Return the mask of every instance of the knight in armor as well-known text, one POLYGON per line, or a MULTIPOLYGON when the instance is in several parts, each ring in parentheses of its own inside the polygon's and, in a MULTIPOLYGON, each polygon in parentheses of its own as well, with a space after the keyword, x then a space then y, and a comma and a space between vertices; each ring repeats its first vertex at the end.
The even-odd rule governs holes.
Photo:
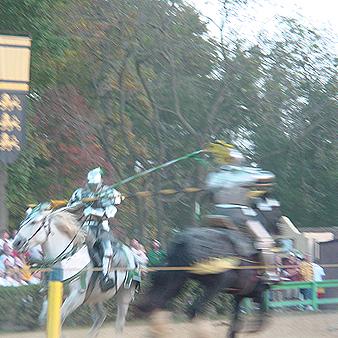
POLYGON ((275 255, 272 250, 275 245, 274 241, 267 229, 273 231, 273 227, 277 227, 277 223, 281 215, 278 201, 271 197, 269 192, 275 177, 273 173, 257 168, 245 166, 245 158, 240 152, 231 146, 226 144, 221 141, 212 147, 227 147, 227 154, 225 159, 227 164, 220 167, 218 171, 209 173, 206 179, 206 189, 212 192, 214 207, 213 215, 209 216, 209 224, 213 222, 217 222, 226 220, 226 227, 239 230, 252 237, 256 248, 260 253, 264 266, 272 266, 265 270, 264 279, 268 282, 274 282, 280 280, 274 268, 275 255))
MULTIPOLYGON (((114 277, 111 275, 110 268, 112 264, 113 249, 112 247, 109 223, 109 219, 113 218, 117 212, 116 206, 122 202, 122 194, 110 186, 103 185, 102 180, 102 172, 101 168, 97 168, 90 171, 87 176, 87 184, 84 188, 80 188, 75 191, 68 203, 68 209, 81 210, 84 220, 83 229, 88 233, 86 243, 91 250, 96 242, 100 244, 103 253, 102 262, 102 278, 100 282, 103 291, 107 290, 115 285, 114 277)), ((97 266, 101 262, 96 262, 97 266)))

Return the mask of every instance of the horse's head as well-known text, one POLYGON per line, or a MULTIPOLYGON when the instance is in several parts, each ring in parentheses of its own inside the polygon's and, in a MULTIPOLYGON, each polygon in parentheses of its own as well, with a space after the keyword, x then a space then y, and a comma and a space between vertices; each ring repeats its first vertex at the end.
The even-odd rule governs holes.
POLYGON ((13 243, 13 248, 21 252, 24 252, 37 245, 42 244, 47 240, 48 234, 50 230, 48 217, 52 211, 49 203, 43 203, 36 206, 36 207, 28 212, 25 218, 20 225, 19 231, 15 237, 13 243))

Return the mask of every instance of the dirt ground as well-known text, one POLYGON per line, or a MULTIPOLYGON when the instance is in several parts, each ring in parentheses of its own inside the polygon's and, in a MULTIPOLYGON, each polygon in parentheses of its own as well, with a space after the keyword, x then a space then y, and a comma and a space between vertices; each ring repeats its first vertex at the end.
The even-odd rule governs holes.
MULTIPOLYGON (((257 334, 252 334, 244 333, 239 335, 240 338, 313 338, 338 337, 338 313, 297 313, 290 315, 276 315, 270 318, 264 330, 257 334)), ((170 325, 170 333, 169 337, 189 338, 198 337, 191 332, 197 325, 189 323, 176 323, 170 325)), ((148 324, 144 323, 128 323, 125 329, 124 338, 149 338, 148 324)), ((225 337, 228 326, 226 322, 220 321, 205 321, 203 326, 208 325, 212 332, 211 337, 216 338, 221 337, 225 337)), ((41 338, 45 336, 43 332, 29 332, 25 333, 18 333, 12 334, 0 333, 0 338, 41 338)), ((79 338, 86 337, 87 329, 69 329, 65 331, 65 338, 79 338)), ((111 324, 104 326, 97 338, 108 338, 116 337, 111 324)), ((199 334, 198 338, 206 337, 203 335, 199 334)))

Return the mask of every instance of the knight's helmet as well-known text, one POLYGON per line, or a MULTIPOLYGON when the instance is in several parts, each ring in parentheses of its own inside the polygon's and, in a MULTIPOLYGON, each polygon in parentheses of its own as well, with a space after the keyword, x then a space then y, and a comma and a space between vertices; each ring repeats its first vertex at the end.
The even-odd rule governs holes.
POLYGON ((245 163, 245 158, 242 153, 237 150, 232 144, 229 144, 221 140, 215 140, 208 145, 205 152, 212 156, 214 162, 218 165, 230 164, 235 165, 244 165, 245 163))
POLYGON ((103 173, 101 168, 99 167, 97 167, 89 172, 87 176, 87 185, 89 189, 93 192, 95 192, 99 190, 102 186, 102 175, 103 173))
POLYGON ((275 177, 273 173, 257 168, 245 166, 246 160, 242 153, 233 146, 221 141, 215 141, 206 150, 213 155, 214 160, 219 166, 218 170, 215 171, 208 174, 206 180, 206 188, 213 193, 213 199, 215 204, 231 204, 248 206, 252 203, 252 198, 256 198, 266 193, 268 188, 272 186, 275 177))

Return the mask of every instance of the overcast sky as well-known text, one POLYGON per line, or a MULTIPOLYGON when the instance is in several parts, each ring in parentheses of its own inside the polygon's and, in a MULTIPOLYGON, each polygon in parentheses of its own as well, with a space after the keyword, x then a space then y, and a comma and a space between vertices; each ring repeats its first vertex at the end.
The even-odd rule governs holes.
MULTIPOLYGON (((233 27, 239 35, 244 35, 250 39, 262 30, 272 33, 276 30, 276 22, 275 17, 280 15, 299 19, 308 26, 320 29, 326 28, 335 33, 336 37, 338 36, 338 0, 254 0, 256 4, 252 5, 246 10, 239 12, 240 21, 232 23, 233 27), (249 20, 251 24, 246 24, 249 20)), ((187 0, 185 1, 195 6, 202 14, 211 17, 218 25, 222 19, 220 12, 220 5, 218 0, 187 0)), ((211 35, 217 35, 217 28, 210 23, 208 27, 211 35)), ((336 38, 335 44, 338 55, 338 42, 336 38)))

